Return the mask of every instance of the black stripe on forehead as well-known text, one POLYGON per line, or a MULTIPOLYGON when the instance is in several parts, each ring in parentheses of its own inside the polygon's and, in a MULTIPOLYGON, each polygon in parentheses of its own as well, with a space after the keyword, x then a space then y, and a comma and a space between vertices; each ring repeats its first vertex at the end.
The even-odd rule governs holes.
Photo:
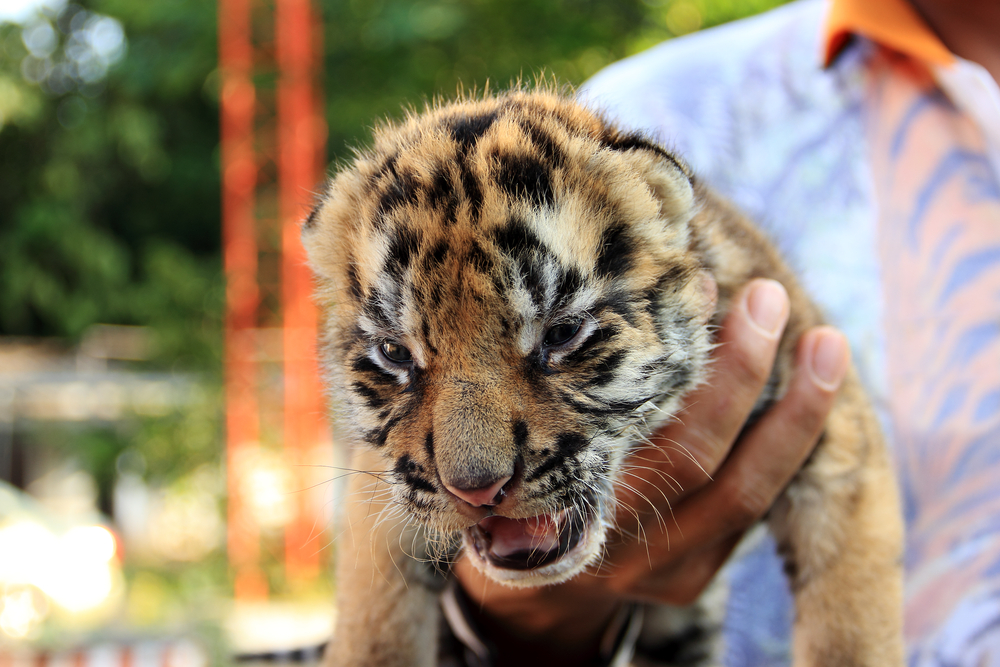
POLYGON ((469 157, 463 152, 458 157, 458 163, 460 171, 460 178, 463 192, 468 203, 469 222, 476 223, 483 204, 483 193, 478 178, 475 173, 469 157))
POLYGON ((395 289, 388 294, 379 287, 374 287, 362 305, 362 309, 365 315, 381 329, 390 330, 394 329, 394 322, 401 313, 403 306, 403 298, 398 285, 394 285, 395 289))
POLYGON ((346 271, 347 275, 349 292, 352 298, 358 302, 364 300, 365 294, 360 281, 357 270, 356 263, 353 256, 348 256, 346 271))
POLYGON ((499 251, 513 258, 526 256, 536 252, 547 254, 551 254, 548 249, 538 236, 528 227, 527 223, 516 216, 513 216, 507 220, 506 224, 493 229, 491 233, 492 239, 499 251))
POLYGON ((414 255, 419 251, 421 236, 418 231, 406 228, 397 228, 393 233, 384 267, 389 273, 398 277, 408 268, 414 255))
POLYGON ((513 260, 510 266, 510 271, 519 276, 527 289, 535 306, 542 307, 546 288, 544 265, 549 262, 559 265, 554 255, 544 243, 523 221, 511 216, 506 225, 493 229, 492 240, 499 251, 513 260))
POLYGON ((444 223, 448 227, 456 222, 459 200, 451 174, 447 168, 442 166, 434 171, 427 193, 427 202, 430 207, 442 211, 444 223))
POLYGON ((450 118, 445 123, 453 140, 457 143, 455 160, 459 170, 459 179, 464 196, 467 203, 470 222, 476 222, 483 203, 483 195, 481 186, 472 166, 472 158, 475 154, 475 147, 479 140, 495 122, 499 112, 493 111, 477 115, 463 115, 450 118))
POLYGON ((565 305, 584 284, 583 276, 580 271, 573 267, 568 267, 560 266, 560 271, 558 281, 556 287, 556 308, 565 305))
POLYGON ((497 184, 511 199, 526 199, 536 207, 551 206, 555 199, 552 184, 551 169, 533 155, 523 155, 503 154, 496 156, 494 174, 497 184))
POLYGON ((442 239, 427 249, 423 256, 423 264, 426 270, 432 270, 438 267, 442 264, 449 253, 450 249, 449 243, 447 239, 442 239))
POLYGON ((518 122, 522 129, 528 136, 533 144, 541 153, 545 161, 556 167, 561 166, 565 160, 565 155, 550 134, 536 123, 529 119, 523 119, 518 122))
POLYGON ((635 249, 635 243, 629 234, 624 224, 619 223, 611 226, 603 232, 595 270, 596 274, 603 278, 615 278, 620 277, 631 269, 633 264, 633 253, 635 249))
POLYGON ((494 123, 498 116, 497 110, 477 115, 464 115, 451 118, 446 122, 452 138, 462 147, 464 153, 477 142, 489 129, 494 123))
POLYGON ((416 175, 408 170, 387 178, 382 185, 383 189, 379 197, 377 209, 377 216, 381 219, 391 214, 400 207, 407 205, 413 206, 417 204, 419 199, 420 183, 416 175))
POLYGON ((473 240, 470 246, 467 257, 470 265, 478 272, 488 276, 493 274, 495 263, 493 259, 477 240, 473 240))

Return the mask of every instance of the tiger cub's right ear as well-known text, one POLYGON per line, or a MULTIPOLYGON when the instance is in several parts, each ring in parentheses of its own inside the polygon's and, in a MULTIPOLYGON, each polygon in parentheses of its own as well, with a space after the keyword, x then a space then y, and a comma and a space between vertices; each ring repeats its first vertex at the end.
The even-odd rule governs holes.
POLYGON ((661 217, 667 221, 685 224, 692 218, 695 212, 694 180, 691 170, 681 159, 652 141, 638 134, 631 133, 617 136, 606 143, 609 148, 626 153, 645 181, 660 204, 661 217))

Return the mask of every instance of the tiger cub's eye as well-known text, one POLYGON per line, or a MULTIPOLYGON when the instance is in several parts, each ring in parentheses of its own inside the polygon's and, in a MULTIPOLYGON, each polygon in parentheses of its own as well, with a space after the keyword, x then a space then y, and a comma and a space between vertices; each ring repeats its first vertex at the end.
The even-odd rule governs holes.
POLYGON ((411 352, 405 347, 397 343, 387 342, 380 345, 380 351, 383 356, 390 361, 396 363, 404 363, 412 361, 411 352))
POLYGON ((574 338, 580 329, 582 324, 582 320, 576 320, 558 324, 552 327, 546 332, 543 344, 549 347, 555 347, 566 344, 574 338))

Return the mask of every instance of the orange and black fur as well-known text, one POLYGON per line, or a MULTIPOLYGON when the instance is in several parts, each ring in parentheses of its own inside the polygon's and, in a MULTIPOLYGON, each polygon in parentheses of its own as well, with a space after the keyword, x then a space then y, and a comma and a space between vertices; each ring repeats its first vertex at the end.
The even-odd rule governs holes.
MULTIPOLYGON (((600 116, 551 91, 521 91, 435 106, 377 130, 374 143, 333 179, 303 229, 322 313, 320 347, 326 383, 354 449, 352 468, 372 472, 353 476, 338 555, 338 627, 326 661, 332 665, 435 665, 439 618, 434 577, 426 563, 452 552, 461 538, 467 557, 490 577, 517 587, 564 581, 597 564, 615 516, 614 485, 626 456, 679 407, 684 394, 707 379, 713 333, 740 287, 756 276, 781 281, 791 297, 791 313, 768 390, 758 406, 764 410, 788 386, 795 344, 804 330, 822 320, 763 234, 700 184, 679 159, 639 134, 622 132, 600 116)), ((895 483, 875 418, 852 371, 845 382, 815 453, 771 511, 767 520, 785 558, 796 603, 795 665, 901 666, 901 525, 895 483)))

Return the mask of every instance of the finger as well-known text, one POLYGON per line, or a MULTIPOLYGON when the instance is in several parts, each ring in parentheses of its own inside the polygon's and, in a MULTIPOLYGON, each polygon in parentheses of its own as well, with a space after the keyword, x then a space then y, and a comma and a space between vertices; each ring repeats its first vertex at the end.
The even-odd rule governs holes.
POLYGON ((786 395, 756 424, 748 431, 720 469, 715 481, 699 490, 678 506, 674 515, 673 538, 659 537, 653 542, 619 544, 614 559, 620 566, 615 586, 623 594, 650 597, 669 604, 684 604, 697 597, 726 559, 746 530, 763 516, 801 467, 817 442, 849 364, 849 348, 843 335, 829 327, 817 327, 804 334, 797 348, 796 367, 786 395))
POLYGON ((611 579, 611 585, 616 595, 622 598, 641 602, 687 606, 697 600, 731 555, 743 535, 732 535, 704 548, 686 551, 652 572, 647 567, 644 572, 639 568, 624 568, 611 579))
POLYGON ((817 442, 849 364, 849 347, 843 335, 831 327, 817 327, 804 334, 797 348, 796 366, 788 391, 741 439, 717 474, 715 481, 693 494, 676 512, 676 520, 681 533, 680 542, 695 548, 714 542, 721 535, 742 533, 764 515, 801 467, 817 442))
POLYGON ((709 382, 686 398, 686 406, 677 419, 658 430, 650 439, 655 447, 640 449, 628 462, 629 477, 620 488, 618 497, 629 507, 653 511, 651 503, 661 507, 663 499, 677 500, 706 484, 725 458, 742 428, 769 376, 777 348, 789 311, 788 296, 782 285, 774 280, 758 279, 748 284, 736 298, 719 332, 718 346, 714 352, 709 382))

